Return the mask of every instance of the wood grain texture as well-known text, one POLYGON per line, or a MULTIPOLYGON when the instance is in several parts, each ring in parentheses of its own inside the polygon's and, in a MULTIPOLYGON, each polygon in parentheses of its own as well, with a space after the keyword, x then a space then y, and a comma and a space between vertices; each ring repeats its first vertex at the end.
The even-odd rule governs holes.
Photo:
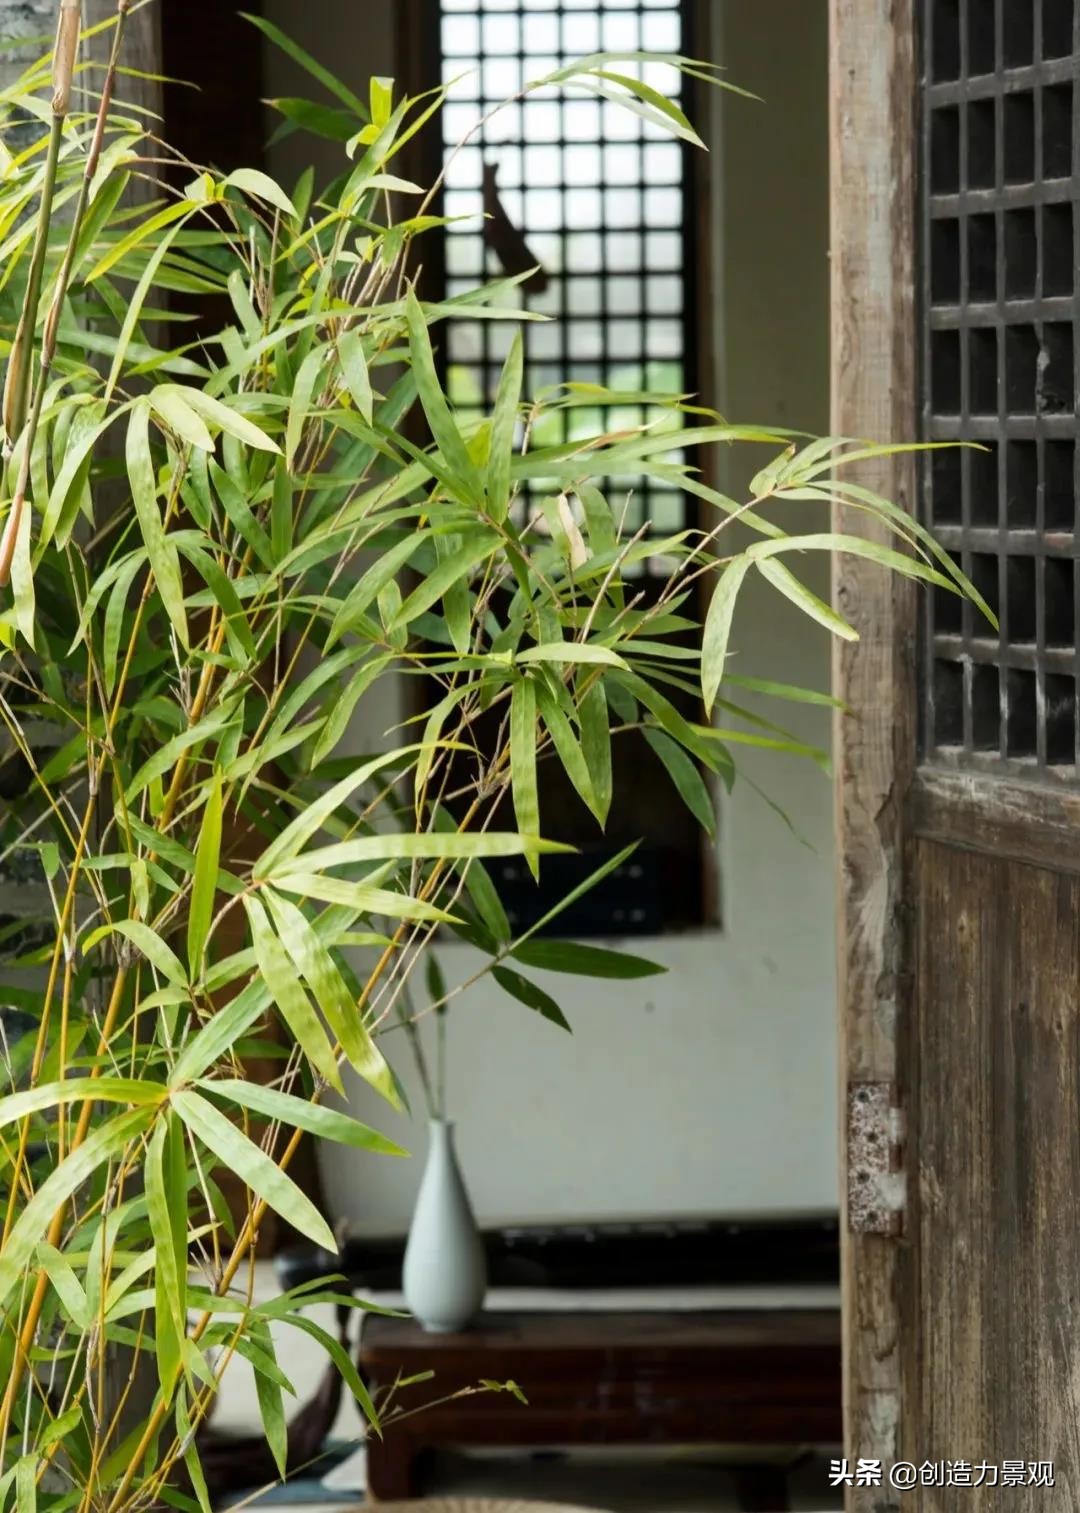
POLYGON ((482 1315, 471 1328, 456 1334, 428 1335, 413 1320, 373 1316, 365 1321, 357 1363, 372 1392, 420 1372, 434 1371, 434 1379, 400 1389, 393 1400, 408 1416, 385 1420, 383 1438, 367 1441, 368 1488, 376 1498, 409 1497, 418 1489, 418 1464, 433 1447, 604 1444, 663 1445, 729 1443, 764 1445, 834 1442, 840 1428, 840 1322, 834 1309, 689 1313, 502 1313, 482 1315), (483 1379, 519 1383, 528 1405, 503 1392, 444 1398, 483 1379))
POLYGON ((965 1488, 934 1490, 920 1506, 945 1511, 1008 1505, 1019 1510, 1080 1507, 1080 1424, 1076 1210, 1080 1181, 1080 1025, 1075 988, 1080 974, 1080 878, 933 841, 918 841, 914 879, 920 903, 917 937, 917 1000, 920 1092, 912 1135, 918 1158, 921 1295, 912 1333, 923 1343, 917 1360, 922 1385, 919 1459, 1052 1460, 1055 1488, 1021 1487, 977 1493, 965 1488))
MULTIPOLYGON (((830 0, 830 119, 833 432, 883 441, 910 439, 915 435, 914 224, 915 92, 914 25, 911 0, 830 0)), ((851 708, 835 729, 839 886, 838 951, 842 1106, 853 1082, 902 1083, 898 1043, 907 998, 903 930, 903 800, 914 767, 914 593, 869 564, 845 557, 834 563, 834 603, 861 634, 858 643, 835 643, 834 690, 851 708)), ((844 1303, 846 1440, 849 1455, 892 1460, 896 1455, 902 1373, 897 1331, 900 1246, 890 1237, 852 1233, 845 1224, 842 1258, 844 1303)), ((913 471, 909 462, 899 457, 866 469, 861 479, 904 506, 912 506, 913 471)), ((848 1489, 848 1507, 879 1512, 899 1506, 897 1496, 882 1489, 848 1489)), ((860 512, 837 510, 837 529, 879 536, 879 528, 860 512)))

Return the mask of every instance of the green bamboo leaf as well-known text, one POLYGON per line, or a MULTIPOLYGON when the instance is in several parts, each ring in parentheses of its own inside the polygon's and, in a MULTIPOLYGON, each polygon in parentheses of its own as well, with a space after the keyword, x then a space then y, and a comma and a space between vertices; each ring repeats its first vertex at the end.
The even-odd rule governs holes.
POLYGON ((159 1378, 163 1392, 170 1392, 181 1369, 186 1332, 187 1252, 187 1187, 182 1132, 176 1126, 175 1115, 170 1115, 158 1121, 149 1141, 144 1165, 148 1215, 156 1253, 155 1280, 155 1340, 159 1378))
POLYGON ((264 982, 293 1035, 314 1069, 339 1092, 343 1090, 335 1056, 322 1025, 284 948, 272 928, 261 903, 253 897, 245 896, 243 902, 250 924, 257 963, 264 982))
MULTIPOLYGON (((41 1110, 87 1099, 89 1085, 81 1076, 65 1080, 51 1081, 0 1098, 0 1129, 41 1110)), ((152 1080, 103 1077, 93 1080, 92 1095, 95 1101, 143 1105, 155 1105, 164 1099, 166 1092, 164 1085, 152 1080)))
POLYGON ((291 470, 294 465, 297 451, 301 442, 305 425, 312 407, 314 391, 326 359, 325 348, 315 347, 305 358, 301 365, 294 385, 287 419, 285 451, 286 463, 291 470))
POLYGON ((593 643, 567 642, 558 641, 546 643, 528 648, 517 655, 516 662, 527 665, 539 663, 598 665, 625 669, 628 665, 625 660, 609 647, 593 643))
POLYGON ((367 362, 359 332, 353 329, 343 332, 338 341, 338 353, 346 384, 359 413, 368 424, 372 424, 374 399, 367 362))
POLYGON ((222 832, 222 780, 219 772, 214 776, 205 804, 195 855, 195 870, 193 878, 187 933, 187 949, 189 970, 192 980, 196 979, 201 969, 203 953, 213 917, 222 832))
MULTIPOLYGON (((465 655, 469 650, 472 638, 472 613, 473 603, 467 576, 459 575, 447 587, 442 597, 443 609, 443 620, 455 650, 461 655, 465 655)), ((460 545, 460 537, 455 534, 435 537, 436 558, 441 563, 451 560, 460 545)))
POLYGON ((383 915, 389 918, 426 923, 451 923, 454 916, 434 905, 406 894, 326 875, 298 872, 276 875, 274 887, 297 895, 347 907, 359 914, 383 915))
POLYGON ((736 599, 750 566, 747 557, 736 557, 724 568, 719 577, 711 598, 703 633, 701 661, 702 692, 706 713, 711 713, 723 676, 736 599))
POLYGON ((167 742, 147 760, 134 776, 126 791, 127 800, 130 804, 144 789, 171 769, 179 757, 190 748, 218 735, 236 716, 238 706, 235 700, 228 699, 192 726, 167 742))
POLYGON ((501 538, 490 530, 464 536, 459 549, 440 561, 430 573, 426 574, 417 587, 406 598, 392 620, 390 629, 403 629, 441 598, 461 579, 468 577, 477 564, 491 556, 497 549, 501 538))
POLYGON ((394 751, 383 753, 362 764, 301 811, 280 833, 254 864, 253 876, 267 877, 285 861, 296 855, 306 843, 351 796, 360 787, 388 765, 397 765, 406 757, 422 749, 419 745, 411 745, 394 751))
POLYGON ((188 632, 179 562, 175 548, 164 531, 157 504, 157 480, 151 453, 149 434, 150 405, 146 399, 140 399, 134 404, 128 423, 126 446, 127 471, 140 530, 163 605, 185 651, 189 648, 188 632))
POLYGON ((80 1329, 90 1329, 91 1322, 86 1293, 67 1257, 45 1241, 37 1247, 36 1260, 45 1273, 71 1321, 80 1329))
POLYGON ((504 966, 496 966, 491 970, 495 981, 512 997, 551 1022, 570 1032, 571 1027, 557 1003, 539 986, 519 973, 504 966))
POLYGON ((608 706, 603 683, 597 680, 582 696, 579 707, 581 730, 581 748, 588 771, 595 804, 594 812, 601 825, 605 826, 613 795, 612 756, 608 706))
POLYGON ((280 1313, 272 1312, 273 1304, 260 1307, 271 1317, 281 1317, 283 1322, 301 1330, 317 1341, 333 1362, 342 1378, 363 1410, 375 1433, 380 1433, 379 1416, 375 1405, 350 1356, 337 1339, 313 1320, 295 1309, 280 1313))
POLYGON ((858 632, 826 603, 805 586, 785 565, 775 560, 767 559, 756 564, 760 574, 808 616, 842 639, 853 641, 859 639, 858 632))
POLYGON ((278 565, 269 536, 255 518, 239 487, 213 459, 208 470, 216 492, 231 523, 259 560, 262 566, 273 571, 278 565))
POLYGON ((520 330, 515 335, 501 374, 493 412, 487 473, 488 512, 495 521, 503 521, 507 516, 511 494, 511 459, 513 454, 523 378, 523 340, 520 330))
POLYGON ((54 1168, 29 1199, 10 1232, 0 1257, 0 1308, 4 1304, 23 1273, 54 1216, 92 1175, 102 1163, 126 1148, 140 1135, 154 1117, 152 1109, 139 1108, 118 1116, 94 1130, 83 1143, 54 1168))
POLYGON ((511 953, 515 959, 534 968, 583 976, 612 979, 633 980, 665 973, 667 968, 638 956, 585 944, 547 939, 531 939, 516 946, 511 953))
POLYGON ((364 121, 368 120, 368 111, 363 101, 327 68, 319 62, 271 22, 258 15, 241 12, 244 17, 283 52, 364 121))
POLYGON ((146 220, 138 223, 132 230, 111 246, 85 276, 84 283, 91 284, 142 243, 154 240, 158 233, 175 222, 193 213, 195 208, 191 202, 185 200, 175 202, 146 220))
POLYGON ((15 622, 17 628, 32 649, 35 645, 36 598, 30 546, 31 524, 31 504, 27 500, 23 505, 18 523, 10 569, 10 574, 15 622))
POLYGON ((188 982, 183 966, 169 947, 151 927, 140 921, 126 919, 100 926, 90 932, 82 941, 83 953, 87 953, 104 938, 114 933, 121 934, 132 943, 141 954, 147 958, 170 983, 184 985, 188 982))
POLYGON ((335 695, 321 731, 314 743, 311 754, 310 767, 314 770, 333 750, 344 733, 359 700, 393 660, 392 655, 386 654, 371 659, 354 673, 345 688, 335 695))
POLYGON ((265 897, 281 940, 299 974, 309 986, 333 1034, 337 1037, 350 1064, 357 1073, 396 1108, 401 1106, 396 1084, 390 1069, 367 1029, 356 1003, 330 953, 305 915, 293 902, 267 889, 265 897))
POLYGON ((106 691, 110 696, 115 689, 117 667, 126 603, 135 575, 142 564, 142 554, 137 554, 124 562, 110 594, 105 616, 103 634, 103 668, 106 691))
POLYGON ((538 710, 549 733, 562 766, 581 799, 598 820, 602 820, 600 808, 592 786, 591 776, 583 751, 565 714, 546 686, 537 683, 536 694, 538 710))
POLYGON ((206 451, 213 451, 214 442, 204 422, 192 406, 188 404, 180 387, 171 385, 159 385, 152 389, 148 397, 151 410, 172 430, 179 440, 206 451))
MULTIPOLYGON (((511 700, 510 741, 511 781, 515 815, 520 830, 524 835, 539 836, 540 823, 536 762, 536 685, 527 677, 514 684, 511 700)), ((534 878, 539 876, 539 864, 535 853, 529 853, 527 859, 534 878)))
MULTIPOLYGON (((288 1435, 281 1383, 259 1365, 258 1360, 253 1360, 255 1387, 264 1433, 280 1476, 284 1480, 287 1470, 288 1435)), ((250 1314, 248 1324, 254 1339, 276 1367, 273 1338, 268 1324, 250 1314)))
POLYGON ((200 389, 178 386, 158 386, 172 389, 183 398, 184 402, 201 416, 204 421, 245 444, 259 450, 280 454, 281 447, 258 426, 224 402, 200 389))
POLYGON ((271 1001, 270 991, 260 977, 251 982, 213 1014, 182 1050, 172 1070, 170 1087, 179 1087, 201 1075, 207 1068, 218 1063, 264 1014, 271 1001))
POLYGON ((356 1148, 394 1156, 408 1156, 408 1152, 368 1126, 350 1117, 311 1101, 239 1079, 202 1080, 197 1085, 206 1091, 292 1128, 299 1128, 324 1138, 356 1148))
POLYGON ((182 1089, 172 1094, 173 1107, 190 1131, 199 1138, 227 1169, 237 1174, 256 1196, 309 1239, 333 1253, 337 1253, 337 1243, 331 1229, 314 1205, 279 1166, 202 1096, 188 1089, 182 1089))
POLYGON ((224 185, 241 189, 245 193, 265 201, 291 218, 296 219, 297 213, 292 201, 281 186, 269 175, 262 171, 252 168, 240 168, 231 172, 224 180, 224 185))
POLYGON ((410 533, 380 554, 378 559, 363 575, 341 604, 336 614, 326 641, 326 650, 330 649, 344 632, 356 624, 375 601, 383 588, 408 562, 422 544, 430 538, 429 532, 422 530, 410 533))
POLYGON ((660 759, 686 806, 710 836, 715 835, 716 823, 712 800, 702 774, 695 763, 681 746, 663 731, 647 727, 645 734, 647 742, 660 759))
POLYGON ((315 872, 341 865, 397 859, 475 858, 516 856, 534 852, 546 853, 572 851, 573 847, 531 835, 494 831, 454 832, 427 831, 418 833, 388 832, 363 836, 304 853, 283 863, 267 875, 274 881, 289 873, 301 870, 315 872))
POLYGON ((453 418, 439 382, 424 312, 414 292, 410 288, 406 300, 406 314, 412 363, 422 406, 433 436, 456 490, 467 501, 477 507, 482 503, 483 491, 479 474, 453 418))

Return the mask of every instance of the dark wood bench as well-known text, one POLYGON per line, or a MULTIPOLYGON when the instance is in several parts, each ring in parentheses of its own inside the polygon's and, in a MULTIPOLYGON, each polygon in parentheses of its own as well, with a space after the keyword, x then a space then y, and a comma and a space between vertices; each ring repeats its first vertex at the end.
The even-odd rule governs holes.
MULTIPOLYGON (((731 1444, 773 1446, 835 1443, 842 1440, 841 1341, 839 1309, 780 1309, 703 1312, 513 1312, 484 1314, 469 1330, 453 1335, 427 1334, 412 1320, 368 1315, 359 1347, 359 1367, 369 1387, 382 1395, 399 1379, 434 1370, 435 1377, 393 1393, 393 1406, 409 1416, 390 1415, 382 1438, 368 1440, 368 1489, 373 1497, 391 1500, 419 1492, 419 1464, 425 1451, 460 1446, 633 1445, 731 1444), (529 1401, 525 1407, 509 1393, 480 1392, 433 1403, 484 1379, 517 1382, 529 1401)), ((786 1508, 783 1471, 744 1475, 745 1507, 786 1508)))

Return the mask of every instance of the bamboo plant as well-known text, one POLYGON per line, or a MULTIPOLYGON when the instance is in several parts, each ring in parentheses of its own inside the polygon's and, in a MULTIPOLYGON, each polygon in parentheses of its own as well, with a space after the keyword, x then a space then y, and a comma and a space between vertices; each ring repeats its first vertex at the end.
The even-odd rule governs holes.
MULTIPOLYGON (((616 953, 514 933, 485 861, 521 855, 536 874, 549 851, 538 771, 559 764, 602 829, 624 733, 649 731, 680 793, 708 823, 711 779, 732 786, 739 743, 785 744, 781 724, 750 715, 727 653, 739 588, 754 573, 836 636, 855 632, 799 580, 803 553, 851 551, 946 591, 968 591, 955 567, 911 517, 846 476, 877 447, 728 423, 686 396, 646 395, 648 420, 629 429, 543 445, 545 415, 617 403, 618 396, 573 385, 525 394, 521 337, 514 339, 488 416, 462 425, 441 386, 436 351, 447 319, 524 322, 519 275, 438 302, 421 298, 414 281, 426 238, 441 226, 428 188, 401 177, 399 153, 439 112, 443 94, 401 99, 379 79, 365 101, 263 24, 313 74, 354 128, 333 184, 282 186, 260 171, 192 169, 122 99, 123 0, 105 73, 77 62, 79 0, 60 0, 57 44, 0 96, 3 117, 41 119, 45 133, 3 159, 0 195, 0 309, 7 349, 0 565, 0 865, 21 868, 41 906, 0 931, 3 1095, 0 1099, 0 1496, 7 1505, 121 1512, 158 1501, 207 1503, 195 1437, 234 1353, 254 1365, 267 1438, 284 1464, 286 1375, 275 1358, 271 1322, 317 1334, 375 1427, 391 1425, 395 1405, 372 1403, 340 1346, 301 1312, 317 1293, 253 1301, 253 1247, 268 1208, 330 1250, 335 1236, 288 1171, 303 1132, 353 1145, 376 1161, 402 1154, 389 1140, 324 1101, 348 1064, 393 1106, 401 1096, 383 1044, 436 930, 456 931, 483 951, 488 973, 529 1010, 563 1020, 529 966, 600 975, 652 970, 616 953), (614 480, 629 473, 663 478, 700 502, 702 524, 659 539, 626 530, 614 480), (718 493, 685 457, 707 447, 755 446, 766 459, 745 500, 718 493), (828 508, 837 499, 874 515, 896 536, 893 549, 832 532, 828 508), (417 717, 389 734, 371 716, 382 687, 405 680, 424 692, 417 717), (228 301, 228 319, 185 343, 182 311, 203 294, 228 301), (784 499, 816 501, 821 529, 794 537, 771 517, 784 499), (634 570, 646 558, 667 565, 663 590, 645 602, 634 570), (238 1221, 223 1201, 216 1173, 238 1175, 247 1197, 238 1221), (252 1053, 279 1055, 275 1077, 257 1084, 244 1071, 252 1053), (341 756, 346 727, 362 732, 365 756, 341 756), (154 195, 133 209, 127 191, 137 180, 154 195), (153 1392, 135 1401, 149 1363, 153 1392)), ((642 79, 641 59, 601 54, 528 87, 592 91, 685 140, 698 140, 681 111, 642 79)), ((666 63, 718 84, 713 67, 671 57, 666 63)), ((825 697, 773 685, 773 699, 825 697)))

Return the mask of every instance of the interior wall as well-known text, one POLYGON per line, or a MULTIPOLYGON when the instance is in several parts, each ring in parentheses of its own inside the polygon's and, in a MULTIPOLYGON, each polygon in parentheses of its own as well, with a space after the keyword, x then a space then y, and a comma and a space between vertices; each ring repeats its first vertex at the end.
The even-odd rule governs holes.
MULTIPOLYGON (((739 755, 742 777, 723 805, 719 850, 723 928, 631 944, 671 967, 668 975, 638 984, 546 980, 575 1028, 571 1038, 483 982, 456 1002, 450 1022, 449 1089, 463 1163, 481 1219, 759 1211, 836 1206, 837 1196, 832 795, 828 778, 810 763, 744 749, 739 755), (784 808, 797 834, 775 814, 753 785, 784 808)), ((828 420, 826 26, 825 0, 711 0, 714 54, 733 80, 761 94, 764 104, 718 95, 712 138, 715 297, 710 318, 719 383, 712 400, 731 419, 823 430, 828 420)), ((418 1121, 410 1128, 354 1080, 349 1089, 354 1111, 418 1153, 408 1164, 326 1149, 323 1180, 335 1216, 374 1230, 402 1226, 410 1213, 423 1159, 422 1102, 400 1032, 384 1041, 411 1094, 418 1121)), ((267 0, 265 12, 363 92, 368 72, 393 73, 393 0, 326 0, 300 8, 290 0, 267 0)), ((827 689, 829 670, 826 640, 779 597, 750 582, 737 615, 734 642, 740 672, 827 689)), ((827 747, 830 721, 824 710, 792 705, 780 714, 801 740, 827 747)), ((269 166, 288 184, 312 154, 310 139, 293 138, 272 149, 269 166)), ((465 980, 475 961, 468 948, 450 944, 440 954, 448 981, 465 980)), ((268 58, 268 94, 302 92, 278 58, 268 58)), ((758 455, 720 460, 733 490, 763 462, 758 455)), ((806 582, 827 596, 827 561, 798 563, 806 582)), ((371 750, 373 733, 368 720, 349 736, 355 750, 371 750)))

